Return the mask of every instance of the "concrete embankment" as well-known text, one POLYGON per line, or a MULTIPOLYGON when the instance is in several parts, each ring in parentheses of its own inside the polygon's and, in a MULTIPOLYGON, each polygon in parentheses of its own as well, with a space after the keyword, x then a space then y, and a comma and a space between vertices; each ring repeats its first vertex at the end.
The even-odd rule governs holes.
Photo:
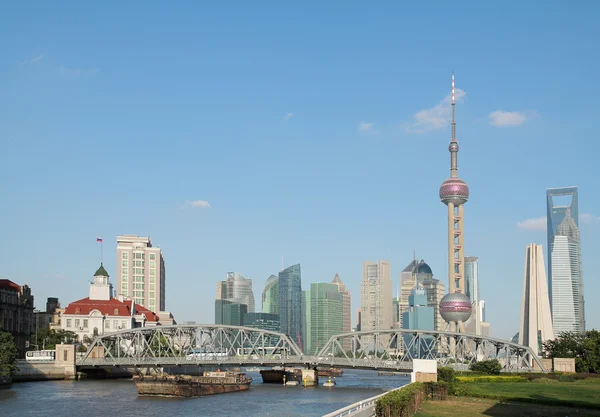
POLYGON ((375 403, 377 399, 385 395, 390 392, 402 389, 411 384, 407 384, 407 385, 391 390, 387 392, 355 403, 325 415, 322 417, 373 417, 375 414, 375 403))

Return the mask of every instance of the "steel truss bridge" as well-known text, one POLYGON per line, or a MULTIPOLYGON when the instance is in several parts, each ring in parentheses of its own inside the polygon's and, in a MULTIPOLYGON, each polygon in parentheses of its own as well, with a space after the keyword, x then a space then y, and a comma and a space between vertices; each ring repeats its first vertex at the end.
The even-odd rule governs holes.
POLYGON ((491 359, 498 359, 506 372, 524 372, 536 369, 547 372, 539 358, 530 348, 499 339, 462 333, 397 329, 381 331, 365 331, 335 335, 314 355, 305 355, 297 344, 285 334, 260 329, 237 326, 215 325, 174 325, 138 328, 111 333, 96 337, 86 353, 76 361, 78 367, 101 367, 154 368, 176 366, 213 366, 217 367, 238 366, 302 366, 314 368, 329 367, 368 369, 396 371, 412 371, 412 359, 436 359, 441 366, 451 366, 457 369, 467 369, 471 363, 491 359))

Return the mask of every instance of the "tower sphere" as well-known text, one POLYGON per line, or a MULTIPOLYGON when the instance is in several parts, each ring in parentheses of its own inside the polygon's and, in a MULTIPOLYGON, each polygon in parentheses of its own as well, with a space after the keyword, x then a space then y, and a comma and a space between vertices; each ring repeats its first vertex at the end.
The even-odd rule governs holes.
POLYGON ((455 177, 451 177, 443 182, 440 188, 439 195, 442 202, 446 205, 451 202, 457 205, 464 204, 468 200, 469 194, 469 189, 467 185, 464 181, 459 178, 455 177))
POLYGON ((447 322, 466 322, 471 316, 472 309, 471 300, 464 293, 458 292, 449 293, 444 296, 440 302, 439 308, 442 318, 447 322))

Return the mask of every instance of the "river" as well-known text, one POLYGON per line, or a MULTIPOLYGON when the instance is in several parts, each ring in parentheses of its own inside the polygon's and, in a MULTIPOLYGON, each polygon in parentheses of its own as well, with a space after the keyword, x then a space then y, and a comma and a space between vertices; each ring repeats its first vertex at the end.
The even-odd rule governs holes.
MULTIPOLYGON (((102 380, 54 381, 15 383, 9 390, 0 390, 0 416, 74 416, 79 415, 88 417, 147 416, 175 417, 184 416, 221 417, 235 416, 252 417, 318 417, 358 401, 377 395, 390 389, 407 384, 410 378, 406 376, 378 376, 376 371, 345 370, 344 375, 337 379, 337 384, 334 388, 289 386, 269 384, 263 384, 259 373, 250 372, 246 374, 254 379, 249 391, 186 399, 158 397, 138 397, 134 384, 131 380, 102 380)), ((321 377, 321 384, 326 381, 321 377)))

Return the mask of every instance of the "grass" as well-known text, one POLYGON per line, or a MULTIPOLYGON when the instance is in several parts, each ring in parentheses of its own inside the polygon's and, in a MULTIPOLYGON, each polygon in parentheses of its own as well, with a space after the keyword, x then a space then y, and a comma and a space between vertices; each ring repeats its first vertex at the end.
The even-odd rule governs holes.
POLYGON ((441 401, 428 401, 424 403, 421 409, 414 417, 454 417, 458 416, 463 417, 518 417, 522 416, 533 417, 563 417, 567 416, 572 417, 577 416, 596 417, 600 416, 600 410, 581 409, 569 407, 561 407, 528 403, 524 403, 506 402, 492 399, 474 398, 463 398, 451 397, 447 400, 441 401))
POLYGON ((560 406, 594 409, 600 410, 600 380, 582 380, 571 382, 564 382, 554 381, 546 383, 546 381, 523 383, 471 383, 459 384, 464 391, 464 396, 485 398, 508 401, 518 401, 560 406))

